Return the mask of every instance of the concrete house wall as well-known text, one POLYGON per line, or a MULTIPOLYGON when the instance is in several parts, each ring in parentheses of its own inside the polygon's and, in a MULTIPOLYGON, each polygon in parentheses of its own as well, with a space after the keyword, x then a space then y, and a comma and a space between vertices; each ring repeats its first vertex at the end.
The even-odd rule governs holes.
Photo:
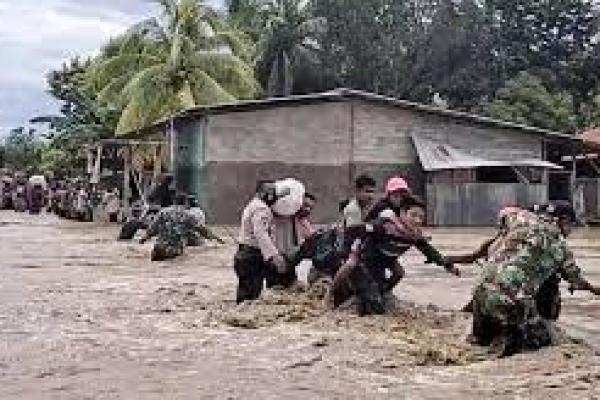
POLYGON ((257 179, 295 177, 306 183, 307 189, 317 196, 319 202, 314 218, 322 223, 336 218, 339 201, 350 194, 354 177, 363 172, 372 174, 382 186, 386 179, 395 174, 405 176, 416 192, 425 195, 425 175, 421 168, 411 138, 412 133, 443 141, 466 152, 495 159, 543 158, 543 135, 496 127, 436 114, 358 99, 345 99, 337 101, 322 101, 210 112, 205 115, 185 118, 174 126, 177 146, 176 178, 181 188, 198 194, 211 223, 237 223, 241 210, 252 194, 257 179))

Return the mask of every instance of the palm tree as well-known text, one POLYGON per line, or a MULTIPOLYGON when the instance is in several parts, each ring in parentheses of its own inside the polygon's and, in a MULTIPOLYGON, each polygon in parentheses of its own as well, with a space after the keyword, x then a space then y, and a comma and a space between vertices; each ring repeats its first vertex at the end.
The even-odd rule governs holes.
POLYGON ((309 91, 320 90, 325 86, 323 68, 319 54, 320 48, 317 37, 325 29, 325 19, 312 17, 309 0, 267 0, 258 2, 262 4, 266 14, 265 31, 259 42, 259 53, 257 65, 257 73, 259 80, 267 90, 269 96, 285 96, 295 93, 305 93, 309 91))
POLYGON ((97 93, 97 100, 121 111, 116 133, 121 134, 139 130, 176 111, 198 105, 205 105, 231 101, 242 98, 254 98, 259 92, 260 87, 254 77, 254 72, 249 63, 252 53, 250 43, 244 35, 227 29, 220 16, 201 1, 193 0, 159 0, 165 14, 164 23, 151 19, 136 25, 123 35, 109 43, 103 50, 101 55, 86 75, 86 87, 97 93))

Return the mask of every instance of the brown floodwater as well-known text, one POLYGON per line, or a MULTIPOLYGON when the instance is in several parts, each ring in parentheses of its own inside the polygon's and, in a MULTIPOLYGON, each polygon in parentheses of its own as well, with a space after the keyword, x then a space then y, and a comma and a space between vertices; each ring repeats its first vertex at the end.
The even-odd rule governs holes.
MULTIPOLYGON (((397 308, 388 316, 358 318, 348 310, 334 312, 325 310, 315 293, 300 290, 296 293, 266 293, 258 303, 236 306, 233 301, 236 281, 231 266, 234 244, 186 249, 186 254, 175 262, 149 263, 150 245, 116 242, 117 227, 65 221, 46 215, 37 216, 0 212, 0 399, 467 399, 600 399, 600 300, 587 293, 563 294, 564 306, 559 326, 569 335, 560 346, 499 360, 492 358, 485 350, 467 345, 464 340, 470 326, 470 317, 458 311, 468 300, 476 269, 464 266, 461 280, 448 275, 438 267, 421 264, 421 256, 413 252, 404 259, 407 275, 396 290, 397 308)), ((580 229, 570 241, 581 267, 594 282, 600 283, 600 230, 580 229)), ((432 229, 433 242, 446 253, 458 253, 473 248, 493 231, 486 229, 432 229)), ((224 228, 217 231, 225 238, 236 231, 224 228)))

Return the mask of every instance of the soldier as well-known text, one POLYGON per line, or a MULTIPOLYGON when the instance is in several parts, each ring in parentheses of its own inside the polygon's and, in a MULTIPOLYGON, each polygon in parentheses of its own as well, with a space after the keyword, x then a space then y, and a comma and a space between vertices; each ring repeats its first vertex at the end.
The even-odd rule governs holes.
MULTIPOLYGON (((201 226, 206 226, 206 219, 205 214, 198 202, 195 196, 191 195, 188 198, 188 212, 196 221, 196 225, 201 226)), ((188 237, 187 246, 200 246, 203 241, 202 237, 195 232, 191 232, 190 237, 188 237)))
POLYGON ((161 210, 159 205, 146 204, 142 201, 134 202, 130 210, 130 214, 127 219, 123 224, 119 233, 118 240, 132 240, 137 232, 140 230, 148 230, 149 228, 157 217, 161 210))
POLYGON ((144 243, 152 237, 157 236, 157 239, 152 250, 151 257, 151 261, 161 261, 174 258, 182 254, 188 237, 192 231, 198 232, 205 237, 223 242, 205 227, 198 225, 196 220, 187 211, 185 207, 188 198, 182 194, 177 194, 175 200, 176 204, 162 210, 146 232, 145 236, 139 242, 144 243))
POLYGON ((552 326, 550 321, 542 317, 535 302, 545 281, 556 274, 568 281, 572 290, 587 290, 600 296, 600 288, 592 285, 583 278, 565 241, 565 237, 570 233, 574 217, 573 209, 566 205, 559 205, 546 215, 537 214, 524 210, 515 210, 503 216, 506 232, 488 249, 489 253, 473 295, 473 327, 470 341, 482 345, 492 345, 492 349, 498 352, 499 356, 508 356, 526 349, 537 349, 552 344, 552 326))

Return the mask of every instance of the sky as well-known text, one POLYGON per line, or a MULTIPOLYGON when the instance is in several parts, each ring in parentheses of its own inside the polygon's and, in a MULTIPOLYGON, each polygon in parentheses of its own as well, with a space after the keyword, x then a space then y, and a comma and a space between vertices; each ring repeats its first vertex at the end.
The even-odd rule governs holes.
MULTIPOLYGON (((75 56, 91 56, 109 39, 121 33, 134 23, 150 16, 157 15, 159 10, 155 4, 147 0, 0 0, 0 137, 16 126, 26 125, 29 119, 35 116, 57 113, 58 105, 46 91, 45 75, 49 71, 60 67, 63 62, 75 56)), ((208 2, 218 7, 223 0, 209 0, 208 2)))

